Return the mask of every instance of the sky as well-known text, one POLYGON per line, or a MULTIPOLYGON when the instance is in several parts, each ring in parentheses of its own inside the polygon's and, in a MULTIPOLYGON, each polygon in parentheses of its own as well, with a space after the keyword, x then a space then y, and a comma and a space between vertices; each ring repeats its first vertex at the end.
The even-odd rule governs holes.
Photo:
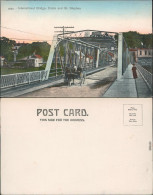
POLYGON ((107 1, 102 0, 100 1, 1 1, 1 36, 5 36, 9 38, 16 38, 18 42, 31 42, 34 40, 40 40, 48 41, 50 44, 53 37, 54 31, 54 26, 74 26, 74 30, 86 30, 88 29, 106 31, 119 32, 136 31, 140 33, 152 33, 152 0, 147 0, 123 1, 107 1))

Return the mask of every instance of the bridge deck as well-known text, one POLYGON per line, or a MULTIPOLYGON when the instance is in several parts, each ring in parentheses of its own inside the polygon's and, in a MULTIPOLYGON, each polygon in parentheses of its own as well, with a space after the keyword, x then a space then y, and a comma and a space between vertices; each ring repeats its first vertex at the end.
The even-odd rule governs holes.
POLYGON ((49 87, 30 93, 24 95, 19 97, 101 97, 107 89, 114 81, 116 78, 116 67, 108 67, 101 71, 99 71, 93 74, 89 74, 86 78, 85 85, 84 83, 81 87, 80 84, 80 80, 75 80, 75 84, 70 86, 70 87, 63 83, 59 84, 55 86, 49 87))
MULTIPOLYGON (((16 97, 29 93, 39 90, 44 88, 53 86, 58 85, 63 83, 63 77, 56 77, 58 78, 53 77, 55 78, 50 78, 46 81, 40 82, 31 83, 31 84, 22 85, 15 87, 8 88, 4 89, 1 89, 1 97, 16 97)), ((98 68, 92 69, 87 71, 87 75, 89 75, 100 71, 106 68, 104 67, 100 67, 98 68)), ((45 95, 42 97, 46 97, 45 95)), ((63 95, 59 96, 62 97, 62 96, 63 95)))

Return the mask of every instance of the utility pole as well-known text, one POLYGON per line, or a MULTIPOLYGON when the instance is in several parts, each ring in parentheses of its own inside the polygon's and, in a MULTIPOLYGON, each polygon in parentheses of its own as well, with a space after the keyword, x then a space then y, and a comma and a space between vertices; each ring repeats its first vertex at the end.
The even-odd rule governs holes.
POLYGON ((75 28, 72 26, 73 27, 66 26, 62 26, 60 27, 58 26, 53 28, 59 28, 63 30, 61 31, 54 31, 57 32, 62 32, 63 34, 63 39, 64 37, 65 32, 73 32, 71 31, 67 31, 64 29, 71 28, 75 28))

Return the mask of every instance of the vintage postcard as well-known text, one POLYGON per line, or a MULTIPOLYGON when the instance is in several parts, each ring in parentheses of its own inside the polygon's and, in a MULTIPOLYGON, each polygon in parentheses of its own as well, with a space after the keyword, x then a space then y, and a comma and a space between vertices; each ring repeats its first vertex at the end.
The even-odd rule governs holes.
POLYGON ((148 97, 152 97, 152 5, 150 0, 144 1, 105 1, 100 1, 5 1, 1 1, 1 52, 0 56, 1 60, 1 97, 98 97, 116 97, 123 98, 137 97, 141 98, 148 97))
POLYGON ((104 0, 57 1, 53 0, 19 0, 1 0, 1 42, 0 59, 1 73, 0 77, 1 97, 1 194, 6 195, 49 195, 72 194, 83 195, 87 194, 126 195, 152 195, 152 56, 153 52, 152 43, 152 0, 137 0, 133 1, 119 0, 108 1, 104 0))

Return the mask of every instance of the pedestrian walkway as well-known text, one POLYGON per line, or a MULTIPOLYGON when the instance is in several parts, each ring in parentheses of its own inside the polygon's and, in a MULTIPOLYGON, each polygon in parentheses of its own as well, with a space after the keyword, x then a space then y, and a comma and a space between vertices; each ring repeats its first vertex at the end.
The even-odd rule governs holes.
POLYGON ((113 98, 111 97, 118 98, 128 98, 145 97, 151 97, 151 92, 143 79, 137 69, 138 78, 136 79, 133 78, 132 69, 132 64, 129 64, 126 70, 121 79, 115 81, 106 92, 102 97, 108 97, 113 98))

